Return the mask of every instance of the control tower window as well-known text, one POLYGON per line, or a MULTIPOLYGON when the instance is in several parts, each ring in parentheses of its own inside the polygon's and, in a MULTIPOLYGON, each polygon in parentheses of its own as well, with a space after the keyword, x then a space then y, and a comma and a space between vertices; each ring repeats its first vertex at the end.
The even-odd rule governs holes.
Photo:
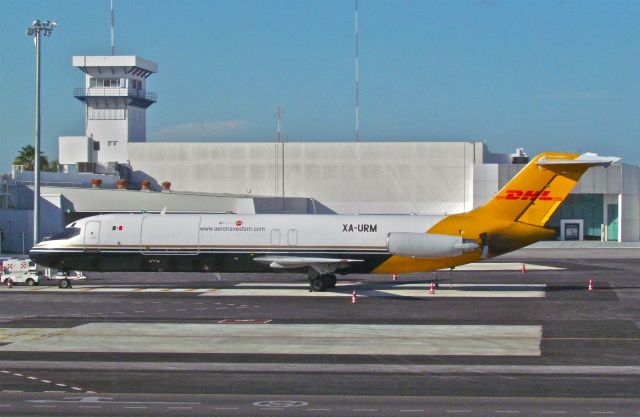
POLYGON ((90 87, 94 87, 115 88, 119 88, 124 85, 124 79, 114 78, 116 79, 106 78, 90 78, 90 87))
POLYGON ((134 79, 130 79, 129 82, 129 88, 138 90, 142 90, 142 81, 134 79))

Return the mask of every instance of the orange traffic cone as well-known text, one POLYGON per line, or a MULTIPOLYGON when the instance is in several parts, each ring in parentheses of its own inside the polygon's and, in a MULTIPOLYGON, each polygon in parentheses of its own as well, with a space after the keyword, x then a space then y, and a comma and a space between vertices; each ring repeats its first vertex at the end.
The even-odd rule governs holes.
POLYGON ((355 304, 357 301, 357 296, 355 288, 352 293, 352 295, 351 299, 353 304, 355 304))
POLYGON ((591 278, 589 281, 588 288, 588 290, 591 291, 593 290, 593 283, 591 278))
POLYGON ((522 263, 521 271, 522 273, 526 273, 527 272, 526 269, 525 263, 522 263))
POLYGON ((392 281, 397 281, 397 274, 392 274, 392 281))
POLYGON ((436 289, 435 283, 432 282, 430 286, 429 293, 431 295, 435 294, 435 287, 436 289))

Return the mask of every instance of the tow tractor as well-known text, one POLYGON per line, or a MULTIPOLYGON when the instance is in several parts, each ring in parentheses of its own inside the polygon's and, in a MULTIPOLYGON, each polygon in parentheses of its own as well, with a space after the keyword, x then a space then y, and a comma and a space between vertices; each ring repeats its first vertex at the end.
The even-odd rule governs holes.
MULTIPOLYGON (((86 275, 84 275, 82 271, 73 271, 73 273, 69 273, 64 271, 59 271, 52 275, 46 274, 49 278, 49 279, 53 279, 58 280, 58 287, 64 289, 71 288, 71 281, 80 280, 86 279, 86 275)), ((49 272, 49 270, 46 271, 49 272)))

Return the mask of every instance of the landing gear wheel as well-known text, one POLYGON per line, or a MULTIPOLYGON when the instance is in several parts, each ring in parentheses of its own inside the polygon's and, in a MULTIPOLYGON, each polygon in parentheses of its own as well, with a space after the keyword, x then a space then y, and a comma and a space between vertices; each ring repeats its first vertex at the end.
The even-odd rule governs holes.
POLYGON ((61 279, 58 284, 59 288, 65 289, 67 288, 71 288, 71 282, 66 278, 62 279, 61 279))
POLYGON ((315 278, 313 278, 310 282, 310 291, 313 292, 321 292, 325 291, 328 287, 329 282, 328 281, 325 276, 319 276, 315 278))
POLYGON ((327 276, 328 280, 328 284, 327 288, 335 288, 337 283, 337 278, 334 274, 330 274, 328 275, 327 276))

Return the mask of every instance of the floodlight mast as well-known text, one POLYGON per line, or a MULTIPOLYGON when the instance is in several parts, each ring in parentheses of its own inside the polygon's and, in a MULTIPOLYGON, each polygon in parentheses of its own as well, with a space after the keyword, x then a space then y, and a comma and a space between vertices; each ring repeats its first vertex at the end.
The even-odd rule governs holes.
POLYGON ((40 216, 40 172, 41 168, 40 163, 40 81, 41 55, 41 50, 40 46, 41 40, 41 34, 48 38, 57 24, 55 21, 45 21, 35 20, 32 24, 26 31, 27 36, 33 36, 36 50, 35 89, 36 89, 35 108, 35 132, 34 167, 34 210, 33 243, 34 245, 40 241, 40 224, 39 220, 40 216))

